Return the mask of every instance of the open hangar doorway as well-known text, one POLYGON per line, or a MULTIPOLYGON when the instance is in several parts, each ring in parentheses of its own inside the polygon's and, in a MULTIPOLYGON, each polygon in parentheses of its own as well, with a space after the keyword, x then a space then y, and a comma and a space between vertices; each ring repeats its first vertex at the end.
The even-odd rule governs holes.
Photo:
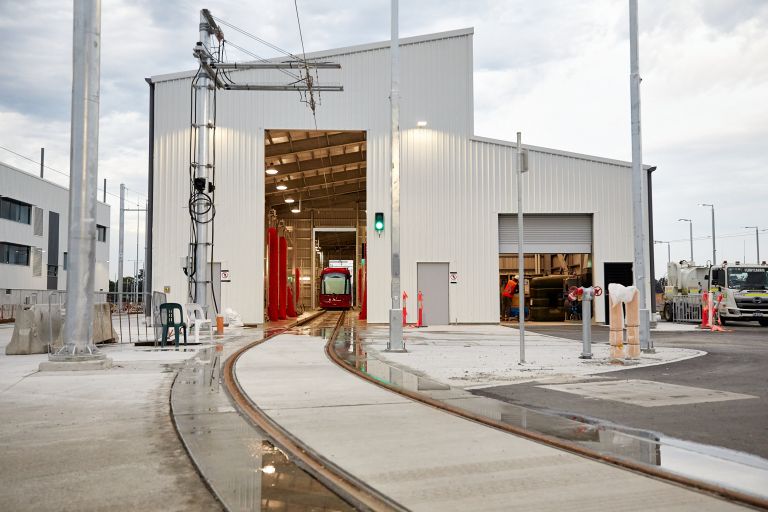
MULTIPOLYGON (((265 315, 270 320, 276 309, 279 320, 283 309, 279 292, 283 282, 290 289, 287 295, 292 296, 297 315, 317 307, 320 275, 323 268, 333 262, 349 267, 355 283, 364 257, 366 230, 366 175, 367 163, 365 131, 337 131, 269 129, 265 131, 265 253, 264 264, 265 286, 265 315), (277 273, 273 270, 270 259, 281 259, 281 253, 270 248, 270 228, 274 228, 278 240, 283 236, 286 241, 286 276, 281 275, 279 260, 277 273), (269 308, 271 302, 277 302, 278 307, 269 308), (278 288, 277 294, 269 281, 278 288)), ((355 293, 353 305, 360 306, 360 297, 355 293)))
MULTIPOLYGON (((524 214, 524 281, 526 320, 548 322, 581 321, 581 306, 579 302, 571 302, 567 297, 570 287, 589 286, 593 285, 592 256, 592 217, 588 214, 524 214)), ((518 275, 518 228, 516 215, 499 214, 499 272, 500 322, 517 322, 520 311, 519 293, 514 293, 511 298, 503 296, 508 283, 518 275)))

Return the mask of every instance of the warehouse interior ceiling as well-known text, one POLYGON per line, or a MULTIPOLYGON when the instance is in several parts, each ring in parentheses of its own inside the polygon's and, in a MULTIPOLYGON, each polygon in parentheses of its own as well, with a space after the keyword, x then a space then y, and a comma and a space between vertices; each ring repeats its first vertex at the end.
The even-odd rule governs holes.
POLYGON ((366 131, 325 131, 279 130, 265 130, 265 169, 274 169, 278 173, 265 175, 265 195, 267 209, 275 209, 279 216, 289 216, 294 205, 300 202, 302 210, 354 207, 365 208, 366 192, 366 131), (277 185, 284 185, 286 190, 277 190, 277 185), (293 199, 295 203, 286 203, 285 199, 293 199))

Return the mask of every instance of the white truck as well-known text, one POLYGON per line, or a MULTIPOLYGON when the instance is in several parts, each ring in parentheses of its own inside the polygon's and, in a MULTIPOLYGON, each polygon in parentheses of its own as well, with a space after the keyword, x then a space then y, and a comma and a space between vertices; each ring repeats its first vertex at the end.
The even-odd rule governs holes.
POLYGON ((713 291, 713 297, 715 304, 719 304, 718 311, 722 323, 724 324, 728 321, 758 321, 762 327, 768 327, 768 267, 765 263, 758 265, 736 263, 732 265, 725 262, 720 266, 712 266, 710 275, 711 279, 710 287, 713 291), (722 300, 718 301, 718 296, 722 293, 722 300))
POLYGON ((768 266, 764 262, 759 265, 742 264, 738 262, 731 264, 725 263, 715 266, 700 266, 685 261, 668 263, 668 284, 665 288, 663 315, 666 321, 701 321, 702 292, 708 289, 712 292, 713 304, 717 307, 721 323, 737 320, 742 321, 757 321, 762 326, 768 326, 768 266))

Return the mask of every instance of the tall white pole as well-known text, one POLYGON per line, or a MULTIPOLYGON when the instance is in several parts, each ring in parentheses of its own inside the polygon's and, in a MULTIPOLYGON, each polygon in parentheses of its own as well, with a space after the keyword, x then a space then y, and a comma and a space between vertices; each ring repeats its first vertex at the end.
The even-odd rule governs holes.
POLYGON ((400 169, 400 139, 399 116, 399 45, 398 22, 398 0, 391 0, 391 93, 390 97, 391 105, 391 245, 391 296, 392 306, 389 317, 389 338, 388 351, 405 351, 402 335, 402 311, 400 301, 400 169))
POLYGON ((525 363, 525 287, 524 235, 522 179, 523 169, 523 155, 521 141, 521 132, 517 132, 517 209, 518 231, 518 271, 519 279, 518 284, 519 302, 518 309, 520 345, 519 348, 519 360, 520 364, 525 363))
POLYGON ((715 211, 713 203, 712 205, 709 205, 711 208, 712 236, 712 245, 713 257, 712 264, 715 265, 717 261, 716 254, 716 243, 715 220, 715 211))
POLYGON ((692 224, 692 220, 690 220, 689 223, 689 233, 690 251, 690 255, 691 263, 695 262, 694 261, 693 243, 692 224))
POLYGON ((640 321, 639 332, 641 349, 645 351, 654 350, 650 337, 650 320, 646 294, 646 275, 645 249, 647 245, 644 230, 643 205, 643 182, 641 126, 641 111, 640 88, 638 28, 638 0, 629 0, 630 44, 630 67, 631 125, 632 151, 632 192, 634 243, 634 270, 635 284, 639 292, 640 321))
MULTIPOLYGON (((759 227, 757 226, 746 226, 745 229, 753 229, 755 230, 756 242, 756 253, 757 257, 756 264, 760 264, 761 261, 760 258, 759 233, 759 227)), ((746 263, 746 256, 745 258, 744 257, 746 263)))
POLYGON ((93 314, 95 271, 96 217, 98 178, 98 151, 100 84, 100 31, 101 9, 100 0, 76 0, 74 4, 73 23, 73 71, 71 113, 71 135, 68 246, 67 301, 64 331, 64 345, 60 351, 50 356, 50 360, 72 362, 106 358, 93 344, 93 314))
POLYGON ((136 210, 137 218, 136 245, 136 258, 135 265, 134 284, 135 302, 137 305, 139 301, 138 286, 138 280, 139 258, 139 242, 140 220, 140 215, 141 213, 138 202, 137 205, 137 212, 136 210))
MULTIPOLYGON (((197 148, 195 177, 204 179, 207 186, 208 178, 207 162, 208 156, 208 124, 210 120, 210 78, 205 70, 201 69, 196 85, 196 101, 198 109, 196 113, 197 125, 197 148)), ((194 302, 202 306, 203 310, 207 314, 207 261, 208 247, 207 222, 196 222, 196 237, 197 243, 195 250, 194 302)), ((200 20, 199 40, 209 53, 212 30, 205 15, 201 11, 200 20)), ((206 206, 201 201, 196 206, 199 217, 203 217, 206 206)), ((205 61, 211 60, 206 56, 205 61)))
POLYGON ((117 279, 118 303, 118 311, 122 311, 123 307, 123 293, 124 249, 125 227, 125 185, 120 183, 120 200, 119 223, 119 231, 118 236, 119 240, 118 257, 118 275, 117 279))

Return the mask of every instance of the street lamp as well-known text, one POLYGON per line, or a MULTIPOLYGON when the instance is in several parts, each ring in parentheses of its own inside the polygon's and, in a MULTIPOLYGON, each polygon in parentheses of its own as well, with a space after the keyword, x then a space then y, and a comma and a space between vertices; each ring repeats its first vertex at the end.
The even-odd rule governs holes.
POLYGON ((694 260, 693 242, 692 227, 692 220, 690 219, 681 218, 677 220, 680 221, 684 221, 689 223, 689 228, 690 250, 690 263, 693 264, 694 260))
POLYGON ((712 252, 713 250, 712 257, 712 265, 715 265, 717 261, 716 258, 716 253, 715 230, 715 210, 713 204, 708 204, 702 203, 698 205, 700 206, 707 207, 711 207, 712 230, 712 252))
POLYGON ((746 226, 745 229, 753 229, 755 230, 756 242, 757 258, 756 263, 760 265, 760 258, 759 237, 759 230, 757 226, 746 226))
POLYGON ((667 244, 668 252, 668 265, 671 261, 671 243, 667 241, 654 241, 655 244, 667 244))

